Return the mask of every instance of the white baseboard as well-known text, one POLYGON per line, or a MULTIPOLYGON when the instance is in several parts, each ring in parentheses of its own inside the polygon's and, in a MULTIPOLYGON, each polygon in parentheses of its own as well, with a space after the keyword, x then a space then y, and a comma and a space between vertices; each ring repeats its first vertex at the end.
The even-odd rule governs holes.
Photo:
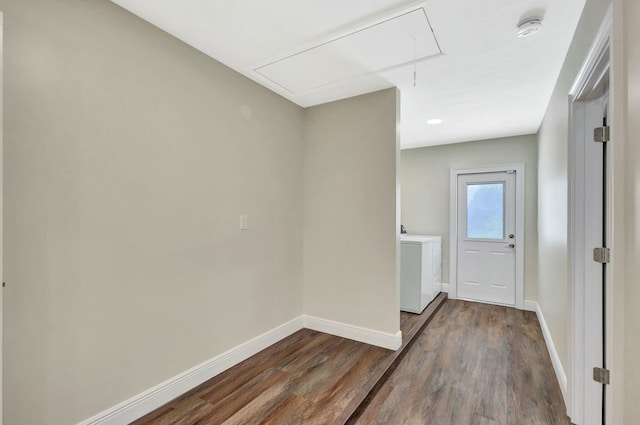
POLYGON ((303 328, 303 315, 260 335, 221 354, 163 382, 156 386, 92 417, 79 423, 78 425, 120 425, 129 423, 151 412, 177 397, 246 359, 303 328))
POLYGON ((400 348, 402 341, 402 335, 400 330, 395 334, 386 333, 348 324, 310 316, 303 315, 258 336, 159 384, 121 403, 77 424, 80 425, 119 425, 129 423, 145 415, 257 353, 301 329, 306 328, 393 350, 400 348))
POLYGON ((567 377, 566 375, 552 339, 550 332, 539 304, 535 301, 531 301, 525 300, 524 305, 524 310, 535 311, 539 321, 546 344, 554 369, 565 403, 568 407, 567 388, 567 377))
POLYGON ((433 293, 436 295, 442 292, 442 283, 436 282, 434 282, 433 287, 433 293))
POLYGON ((304 327, 310 329, 329 334, 346 338, 392 350, 398 350, 402 343, 402 334, 400 330, 396 334, 386 333, 370 329, 344 323, 307 315, 303 315, 303 319, 304 327))
POLYGON ((526 300, 524 300, 523 306, 523 310, 528 311, 536 312, 537 313, 538 306, 536 301, 526 300))
POLYGON ((441 292, 444 292, 449 293, 449 284, 447 283, 441 283, 441 292))

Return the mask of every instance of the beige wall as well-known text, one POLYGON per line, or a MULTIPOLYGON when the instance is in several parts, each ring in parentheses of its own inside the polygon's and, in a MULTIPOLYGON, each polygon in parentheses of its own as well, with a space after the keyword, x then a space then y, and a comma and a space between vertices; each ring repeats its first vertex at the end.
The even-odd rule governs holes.
POLYGON ((640 287, 638 283, 640 250, 640 147, 638 137, 640 133, 640 78, 640 46, 637 42, 640 37, 640 28, 636 25, 640 15, 640 4, 635 0, 613 0, 612 54, 613 94, 613 129, 611 151, 613 174, 612 194, 613 202, 612 262, 608 275, 613 277, 608 283, 610 287, 608 301, 608 318, 611 328, 607 335, 608 348, 610 353, 608 366, 611 370, 611 385, 606 392, 609 398, 609 423, 636 425, 640 416, 640 367, 637 360, 640 356, 640 287))
POLYGON ((624 225, 625 243, 624 255, 626 268, 625 272, 624 315, 624 372, 625 388, 622 394, 624 398, 624 424, 635 424, 640 422, 640 368, 638 361, 640 357, 640 200, 640 45, 640 28, 638 24, 640 17, 640 3, 636 0, 624 0, 624 48, 626 56, 627 91, 626 118, 627 127, 625 145, 625 188, 624 207, 625 221, 624 225))
POLYGON ((396 209, 396 158, 398 154, 398 144, 396 136, 396 118, 399 99, 396 88, 314 107, 305 111, 304 176, 304 306, 305 314, 395 334, 399 329, 399 305, 397 299, 396 252, 398 235, 396 209))
POLYGON ((401 181, 402 223, 409 233, 439 235, 443 237, 443 282, 449 283, 450 175, 450 169, 472 168, 509 163, 525 163, 525 236, 526 240, 525 253, 525 299, 535 300, 537 293, 537 235, 536 231, 537 209, 537 148, 535 135, 514 137, 403 150, 401 154, 401 181))
POLYGON ((603 18, 609 3, 605 0, 587 0, 584 10, 557 82, 538 135, 538 251, 539 255, 538 272, 538 300, 551 334, 565 372, 569 374, 568 331, 569 315, 567 262, 568 236, 568 137, 569 111, 568 96, 569 90, 583 62, 603 18))
POLYGON ((70 424, 87 418, 274 327, 302 314, 302 160, 303 110, 104 0, 0 0, 5 19, 5 255, 4 424, 70 424), (253 109, 253 119, 245 122, 239 111, 244 103, 253 109), (249 214, 249 230, 239 231, 239 215, 249 214))

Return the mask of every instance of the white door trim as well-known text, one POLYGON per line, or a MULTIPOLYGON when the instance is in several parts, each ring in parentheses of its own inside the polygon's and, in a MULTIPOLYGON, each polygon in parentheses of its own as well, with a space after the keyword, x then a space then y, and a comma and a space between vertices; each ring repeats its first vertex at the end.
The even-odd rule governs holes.
POLYGON ((518 243, 518 249, 516 249, 516 308, 523 310, 524 304, 524 269, 525 235, 524 217, 525 205, 525 163, 512 163, 478 168, 462 169, 450 169, 450 232, 449 239, 450 251, 449 260, 450 266, 449 289, 448 296, 452 299, 457 299, 457 239, 458 230, 457 220, 458 198, 458 175, 513 171, 516 171, 516 232, 518 243))
MULTIPOLYGON (((612 12, 610 7, 605 16, 599 30, 569 93, 570 108, 569 167, 568 255, 569 263, 569 306, 571 310, 568 336, 571 355, 567 410, 572 422, 582 425, 594 417, 592 400, 600 397, 586 381, 592 378, 587 372, 592 361, 590 357, 595 350, 602 350, 595 346, 601 335, 594 335, 591 330, 602 324, 592 323, 593 317, 588 312, 595 308, 601 308, 602 300, 593 290, 593 274, 589 269, 592 264, 588 261, 588 251, 594 247, 600 245, 601 235, 595 235, 590 231, 594 226, 593 220, 601 220, 601 214, 593 214, 585 207, 600 203, 595 197, 592 187, 603 182, 591 182, 589 158, 585 151, 585 125, 590 116, 602 111, 597 111, 598 106, 586 104, 581 102, 601 96, 593 93, 605 78, 610 78, 610 45, 612 25, 612 12)), ((608 159, 607 194, 607 204, 610 204, 612 163, 610 154, 608 159)), ((606 226, 607 244, 611 248, 612 222, 612 214, 608 214, 606 226)), ((607 368, 612 367, 611 345, 607 343, 607 368)), ((610 391, 606 391, 605 410, 610 413, 611 402, 610 391)), ((612 322, 607 320, 606 333, 610 335, 612 322)), ((607 267, 607 281, 611 283, 611 267, 607 267)), ((608 117, 609 124, 613 121, 611 112, 608 117)), ((607 284, 607 292, 613 287, 607 284)))
MULTIPOLYGON (((3 97, 3 80, 4 82, 3 69, 4 40, 3 31, 3 13, 0 11, 0 282, 4 282, 3 267, 3 200, 3 190, 4 186, 3 173, 3 97)), ((0 425, 3 423, 3 394, 2 390, 3 374, 2 366, 3 362, 3 293, 4 289, 0 286, 0 425)))

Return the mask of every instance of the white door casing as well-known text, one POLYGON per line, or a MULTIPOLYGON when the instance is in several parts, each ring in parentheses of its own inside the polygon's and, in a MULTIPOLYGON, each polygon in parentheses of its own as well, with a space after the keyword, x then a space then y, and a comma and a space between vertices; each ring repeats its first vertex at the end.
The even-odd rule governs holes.
MULTIPOLYGON (((4 282, 3 273, 3 185, 3 111, 3 55, 4 51, 3 44, 3 13, 0 11, 0 281, 4 282)), ((3 423, 3 384, 3 373, 2 369, 3 359, 3 287, 0 287, 0 425, 3 423)))
POLYGON ((458 176, 458 259, 457 294, 459 298, 515 306, 515 254, 517 247, 515 231, 515 172, 500 172, 498 173, 464 174, 458 176))
POLYGON ((602 385, 592 380, 591 373, 593 367, 603 365, 602 337, 603 325, 602 296, 602 265, 593 261, 593 248, 602 245, 603 225, 602 202, 603 188, 602 145, 593 142, 593 128, 601 126, 603 118, 602 98, 588 102, 577 102, 572 105, 572 116, 576 125, 581 125, 582 130, 575 129, 574 135, 582 140, 582 145, 573 150, 581 162, 584 178, 580 181, 572 179, 573 202, 581 202, 571 209, 569 222, 572 239, 571 250, 572 280, 575 285, 580 287, 579 294, 575 293, 571 300, 573 320, 578 320, 584 325, 572 335, 571 345, 581 351, 571 364, 572 372, 572 384, 574 391, 570 391, 573 405, 571 420, 580 425, 592 425, 601 424, 602 398, 602 385))
POLYGON ((453 299, 459 298, 512 306, 523 310, 524 300, 524 249, 525 245, 524 222, 524 196, 525 168, 523 163, 490 166, 481 168, 451 170, 450 183, 450 274, 449 297, 453 299), (483 182, 504 182, 505 189, 509 186, 514 188, 504 205, 509 210, 502 235, 502 239, 486 240, 477 241, 466 237, 466 217, 459 221, 458 211, 465 211, 459 205, 465 203, 467 194, 464 188, 467 183, 477 184, 483 182), (474 265, 486 265, 483 278, 472 278, 474 265), (475 181, 468 180, 468 175, 478 175, 475 181), (466 271, 459 274, 461 260, 466 271), (511 286, 504 283, 513 278, 511 286), (459 257, 461 251, 467 258, 459 257), (514 243, 513 249, 507 246, 514 243), (478 282, 467 284, 461 282, 478 282), (511 233, 514 237, 508 238, 511 233))
POLYGON ((594 142, 593 129, 603 125, 603 117, 608 116, 610 55, 611 9, 603 21, 595 41, 570 91, 570 127, 571 131, 569 147, 569 267, 571 319, 569 325, 569 344, 571 348, 570 381, 568 388, 568 413, 573 423, 580 425, 602 424, 603 386, 592 379, 592 367, 611 367, 611 358, 605 363, 604 352, 603 265, 592 261, 593 248, 604 245, 610 246, 610 229, 606 232, 607 240, 603 242, 603 228, 612 226, 609 221, 605 226, 604 205, 607 205, 607 221, 610 217, 611 204, 604 201, 605 177, 610 181, 612 166, 607 167, 607 177, 603 165, 603 144, 594 142))

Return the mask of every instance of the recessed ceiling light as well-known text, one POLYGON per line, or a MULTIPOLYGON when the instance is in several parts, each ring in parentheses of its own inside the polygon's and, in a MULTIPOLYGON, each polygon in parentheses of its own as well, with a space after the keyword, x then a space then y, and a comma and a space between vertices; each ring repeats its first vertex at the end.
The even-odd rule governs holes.
POLYGON ((435 118, 433 119, 429 119, 427 122, 428 125, 435 125, 440 124, 444 121, 443 120, 439 118, 435 118))
POLYGON ((531 36, 539 32, 542 28, 542 17, 532 17, 526 19, 520 23, 517 27, 517 37, 522 38, 531 36))

